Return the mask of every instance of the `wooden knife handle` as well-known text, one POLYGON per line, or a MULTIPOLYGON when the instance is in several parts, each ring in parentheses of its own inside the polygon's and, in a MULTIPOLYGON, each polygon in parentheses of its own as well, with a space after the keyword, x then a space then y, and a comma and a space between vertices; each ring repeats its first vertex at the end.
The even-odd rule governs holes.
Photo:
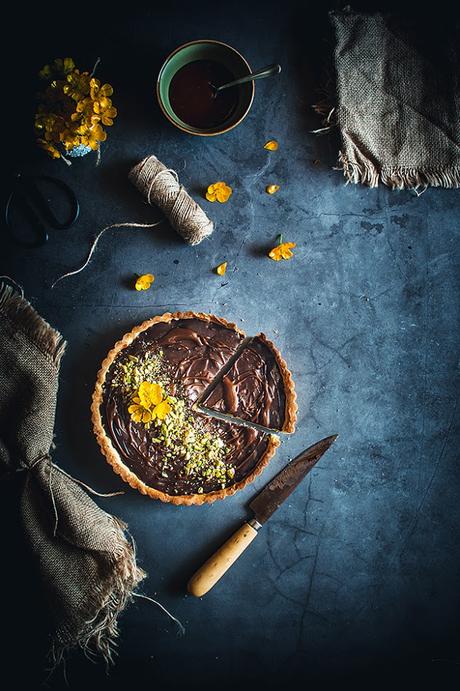
POLYGON ((257 535, 257 530, 247 523, 244 523, 203 565, 192 577, 188 583, 187 587, 189 592, 196 597, 200 597, 206 594, 226 572, 250 544, 257 535))

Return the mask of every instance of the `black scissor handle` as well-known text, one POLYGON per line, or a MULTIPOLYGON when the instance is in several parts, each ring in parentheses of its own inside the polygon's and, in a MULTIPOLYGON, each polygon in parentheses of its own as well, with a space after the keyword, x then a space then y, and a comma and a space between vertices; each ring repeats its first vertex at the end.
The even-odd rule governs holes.
POLYGON ((6 225, 9 229, 15 243, 26 248, 33 248, 38 247, 46 243, 48 239, 48 233, 39 216, 36 212, 34 208, 23 194, 22 189, 17 188, 10 193, 5 208, 5 221, 6 225), (14 199, 20 199, 21 209, 24 215, 33 229, 33 234, 35 239, 27 240, 17 235, 10 220, 10 209, 14 199))
POLYGON ((44 175, 36 175, 38 176, 23 177, 22 180, 26 193, 30 194, 30 199, 42 216, 48 223, 52 227, 59 230, 63 230, 68 228, 75 223, 78 218, 80 209, 78 201, 72 189, 65 183, 57 178, 44 175), (71 205, 71 212, 68 219, 64 222, 60 222, 57 218, 48 202, 42 192, 38 189, 37 182, 41 180, 50 183, 64 192, 68 199, 71 205))
POLYGON ((24 247, 31 248, 40 246, 48 240, 48 234, 45 224, 59 230, 68 229, 78 218, 80 209, 78 201, 73 191, 67 184, 55 177, 44 175, 38 175, 26 176, 18 175, 15 186, 8 199, 5 209, 5 221, 10 230, 15 242, 24 247), (63 192, 70 204, 71 210, 68 219, 63 222, 58 220, 48 200, 37 184, 40 180, 49 183, 63 192), (15 232, 13 223, 10 217, 11 208, 17 205, 33 230, 34 240, 23 239, 15 232))

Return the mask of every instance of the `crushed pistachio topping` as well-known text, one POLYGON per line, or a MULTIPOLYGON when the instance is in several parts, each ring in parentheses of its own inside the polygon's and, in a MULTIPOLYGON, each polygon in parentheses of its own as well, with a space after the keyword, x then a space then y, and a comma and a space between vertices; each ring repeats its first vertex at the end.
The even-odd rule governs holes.
POLYGON ((179 458, 183 460, 182 472, 188 479, 196 481, 217 481, 222 488, 235 476, 235 467, 225 464, 225 457, 229 450, 220 437, 211 433, 204 428, 197 417, 191 416, 184 400, 170 396, 168 400, 171 406, 171 410, 165 420, 160 424, 156 421, 156 427, 153 431, 152 443, 160 443, 166 447, 166 451, 162 473, 162 477, 168 477, 168 470, 172 470, 171 460, 179 458))
POLYGON ((162 361, 163 352, 161 350, 156 352, 147 352, 141 356, 129 355, 118 362, 110 384, 114 387, 120 387, 124 394, 130 398, 134 396, 143 382, 159 383, 163 388, 167 383, 167 379, 165 375, 164 368, 162 361))

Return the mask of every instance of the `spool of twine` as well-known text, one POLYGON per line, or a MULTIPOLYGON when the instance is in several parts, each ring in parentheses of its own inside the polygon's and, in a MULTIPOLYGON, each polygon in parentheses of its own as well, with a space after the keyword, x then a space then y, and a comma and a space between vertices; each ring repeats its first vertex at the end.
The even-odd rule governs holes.
POLYGON ((153 203, 159 207, 168 219, 171 225, 184 239, 188 243, 192 245, 198 244, 213 232, 213 223, 180 183, 176 172, 167 168, 154 155, 150 155, 130 170, 129 178, 147 200, 149 204, 153 203))
MULTIPOLYGON (((154 155, 150 155, 134 166, 129 173, 129 179, 139 190, 150 205, 154 204, 161 209, 172 227, 177 231, 188 244, 195 245, 199 243, 213 232, 213 223, 201 208, 179 182, 177 173, 173 170, 166 167, 154 155)), ((85 269, 90 262, 100 238, 107 230, 115 228, 152 228, 164 222, 160 220, 150 224, 131 222, 112 224, 102 229, 94 238, 85 262, 78 268, 60 276, 52 283, 51 288, 65 278, 79 273, 85 269)))

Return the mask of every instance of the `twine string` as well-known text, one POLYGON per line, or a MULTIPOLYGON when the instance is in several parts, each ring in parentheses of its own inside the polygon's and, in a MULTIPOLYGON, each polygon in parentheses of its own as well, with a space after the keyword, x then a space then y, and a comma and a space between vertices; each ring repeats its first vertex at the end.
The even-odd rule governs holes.
MULTIPOLYGON (((163 165, 155 156, 151 154, 133 168, 129 174, 129 178, 142 194, 150 206, 156 205, 161 209, 172 226, 188 244, 195 245, 199 243, 213 232, 213 224, 202 209, 179 182, 179 178, 177 172, 163 165)), ((163 219, 150 224, 131 222, 116 223, 105 227, 97 234, 92 243, 86 259, 81 266, 60 276, 51 284, 52 289, 63 279, 77 274, 84 270, 90 262, 100 238, 108 230, 114 228, 153 228, 164 222, 163 219)))
POLYGON ((115 228, 121 228, 125 227, 134 228, 152 228, 164 222, 162 219, 152 224, 130 223, 122 223, 112 224, 102 229, 96 236, 93 241, 86 259, 80 267, 74 270, 65 273, 57 278, 51 285, 51 290, 62 280, 66 278, 79 273, 85 269, 90 262, 97 245, 102 235, 108 230, 115 228))
POLYGON ((48 485, 55 518, 55 522, 53 532, 53 536, 56 537, 59 519, 56 502, 52 485, 52 474, 55 469, 84 488, 93 495, 104 498, 124 495, 124 491, 113 492, 109 493, 101 493, 95 490, 84 482, 68 473, 58 465, 54 464, 48 454, 44 454, 36 459, 29 465, 22 466, 17 468, 17 472, 21 472, 34 469, 38 464, 44 461, 49 462, 49 470, 48 485))
POLYGON ((181 622, 164 607, 161 603, 154 599, 150 597, 143 594, 133 592, 132 595, 146 600, 151 602, 158 606, 160 609, 166 613, 168 617, 176 623, 178 628, 178 635, 182 637, 185 633, 185 628, 181 622))

